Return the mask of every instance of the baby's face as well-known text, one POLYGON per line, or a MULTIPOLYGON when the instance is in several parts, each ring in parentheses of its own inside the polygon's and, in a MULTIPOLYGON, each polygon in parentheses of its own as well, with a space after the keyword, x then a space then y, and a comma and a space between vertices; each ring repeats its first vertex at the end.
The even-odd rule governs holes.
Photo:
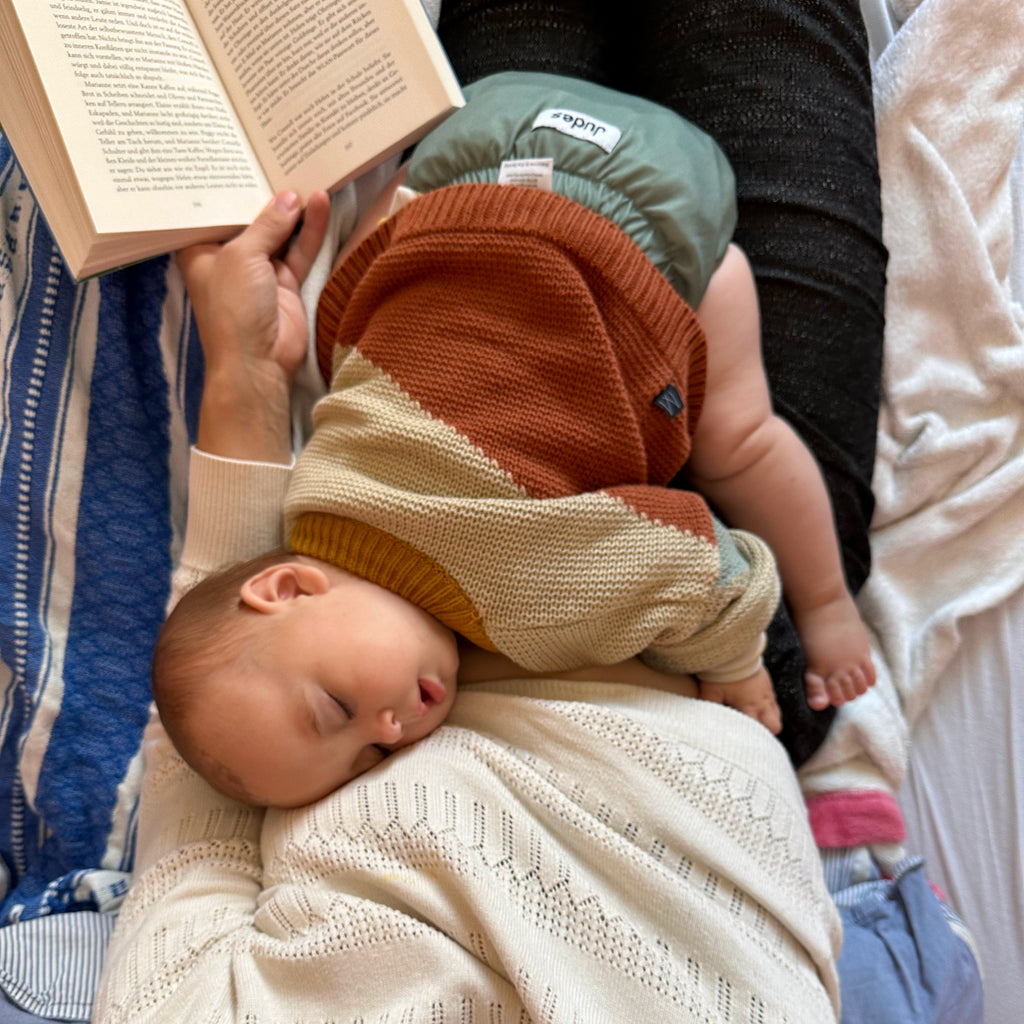
POLYGON ((320 593, 300 593, 280 602, 259 621, 250 659, 213 677, 202 703, 204 726, 203 746, 240 781, 252 801, 280 807, 300 806, 317 800, 380 762, 390 753, 430 734, 446 717, 454 701, 459 660, 455 635, 425 611, 381 587, 345 573, 329 570, 330 588, 320 593))

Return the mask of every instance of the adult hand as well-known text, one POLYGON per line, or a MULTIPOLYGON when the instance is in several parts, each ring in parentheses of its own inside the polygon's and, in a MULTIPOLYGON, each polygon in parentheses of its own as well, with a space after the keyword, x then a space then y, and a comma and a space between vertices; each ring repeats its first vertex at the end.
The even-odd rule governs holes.
POLYGON ((177 253, 177 261, 191 299, 207 364, 199 426, 199 445, 204 451, 228 457, 282 462, 291 460, 289 397, 292 378, 305 359, 309 341, 307 317, 299 292, 325 235, 330 203, 325 192, 315 192, 308 201, 301 229, 291 238, 303 209, 295 193, 285 192, 277 196, 240 235, 225 244, 192 246, 177 253))

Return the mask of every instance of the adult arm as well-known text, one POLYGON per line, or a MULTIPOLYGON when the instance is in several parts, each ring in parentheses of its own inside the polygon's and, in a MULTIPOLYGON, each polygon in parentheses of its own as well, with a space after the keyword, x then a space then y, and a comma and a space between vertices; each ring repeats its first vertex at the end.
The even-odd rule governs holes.
POLYGON ((297 195, 285 192, 276 197, 244 232, 227 244, 195 246, 178 253, 178 263, 193 305, 206 365, 198 434, 198 447, 207 453, 238 459, 290 464, 292 456, 289 399, 292 379, 305 358, 309 343, 307 318, 299 287, 311 268, 327 228, 329 201, 325 192, 311 195, 301 229, 293 242, 288 242, 302 212, 297 195))
POLYGON ((200 406, 197 443, 190 463, 189 512, 185 543, 172 588, 172 603, 196 581, 230 561, 254 556, 281 544, 280 514, 293 460, 289 400, 292 379, 305 357, 309 342, 307 317, 299 292, 326 231, 329 202, 325 193, 312 195, 296 240, 288 244, 301 212, 295 194, 283 193, 270 203, 248 229, 227 245, 198 245, 178 253, 178 262, 192 302, 205 358, 204 386, 200 406))

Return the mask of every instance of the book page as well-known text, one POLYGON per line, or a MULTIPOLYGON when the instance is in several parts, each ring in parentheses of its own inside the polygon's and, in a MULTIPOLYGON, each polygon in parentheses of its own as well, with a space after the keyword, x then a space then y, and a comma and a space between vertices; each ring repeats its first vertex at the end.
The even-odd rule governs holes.
POLYGON ((182 0, 14 0, 60 129, 99 232, 180 228, 212 223, 245 223, 267 198, 268 187, 182 0))
POLYGON ((373 153, 367 149, 398 140, 434 116, 441 106, 453 107, 441 78, 448 75, 459 104, 457 84, 418 0, 187 0, 270 182, 278 189, 286 182, 302 192, 336 183, 373 153))

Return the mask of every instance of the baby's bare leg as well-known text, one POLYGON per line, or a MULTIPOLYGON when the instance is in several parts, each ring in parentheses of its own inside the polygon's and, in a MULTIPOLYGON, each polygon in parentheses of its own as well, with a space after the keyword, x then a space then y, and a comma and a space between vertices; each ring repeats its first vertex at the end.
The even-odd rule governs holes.
POLYGON ((722 683, 699 680, 700 698, 709 701, 725 704, 751 717, 765 725, 775 735, 781 730, 781 713, 776 701, 770 677, 766 669, 762 667, 749 677, 735 682, 722 683))
POLYGON ((829 495, 814 457, 791 426, 774 413, 760 354, 760 337, 755 287, 745 256, 733 245, 712 278, 698 311, 708 342, 708 374, 704 407, 694 435, 689 467, 692 484, 723 512, 730 525, 754 532, 769 544, 776 558, 786 598, 810 666, 805 681, 809 706, 817 710, 854 699, 874 682, 868 637, 845 584, 829 495))

